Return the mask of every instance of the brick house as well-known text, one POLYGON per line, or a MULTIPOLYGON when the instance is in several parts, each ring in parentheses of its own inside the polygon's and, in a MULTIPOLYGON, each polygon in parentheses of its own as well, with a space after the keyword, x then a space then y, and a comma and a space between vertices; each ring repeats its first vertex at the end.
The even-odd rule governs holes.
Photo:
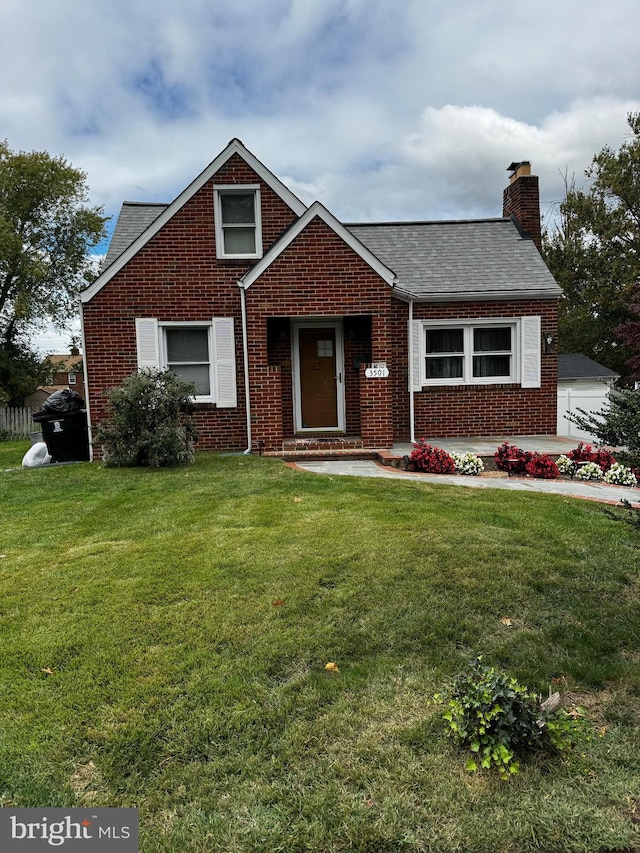
POLYGON ((307 207, 236 138, 170 205, 124 203, 101 274, 81 295, 86 384, 91 423, 106 416, 106 391, 140 367, 168 367, 195 384, 200 449, 280 450, 287 439, 356 436, 366 448, 384 448, 418 438, 521 434, 556 434, 557 304, 561 292, 540 256, 540 222, 537 177, 531 175, 528 162, 511 164, 511 181, 504 193, 502 218, 469 221, 344 224, 317 201, 307 207))

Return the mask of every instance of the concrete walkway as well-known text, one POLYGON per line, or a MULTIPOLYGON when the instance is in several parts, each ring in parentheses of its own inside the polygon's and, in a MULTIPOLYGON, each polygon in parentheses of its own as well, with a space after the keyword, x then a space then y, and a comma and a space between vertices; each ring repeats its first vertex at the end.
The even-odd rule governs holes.
MULTIPOLYGON (((612 486, 603 483, 561 479, 551 480, 501 476, 476 476, 427 474, 414 472, 406 472, 371 461, 345 459, 336 461, 302 461, 295 463, 297 468, 320 474, 399 479, 484 489, 498 489, 536 493, 560 494, 573 498, 585 499, 618 505, 623 498, 635 505, 640 506, 640 488, 612 486)), ((474 442, 475 453, 478 445, 474 442)), ((577 443, 573 439, 573 448, 577 443)))

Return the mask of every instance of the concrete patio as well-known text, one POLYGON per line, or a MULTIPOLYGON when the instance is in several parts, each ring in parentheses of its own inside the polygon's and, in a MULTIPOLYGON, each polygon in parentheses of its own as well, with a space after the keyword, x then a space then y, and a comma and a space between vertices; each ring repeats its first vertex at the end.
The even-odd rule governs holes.
MULTIPOLYGON (((505 441, 527 451, 559 455, 575 449, 581 440, 577 437, 550 435, 516 435, 512 436, 477 436, 466 438, 426 438, 427 442, 448 452, 471 452, 479 456, 486 457, 493 456, 500 444, 505 441)), ((403 456, 411 453, 413 447, 412 443, 394 444, 392 451, 394 455, 403 456)))

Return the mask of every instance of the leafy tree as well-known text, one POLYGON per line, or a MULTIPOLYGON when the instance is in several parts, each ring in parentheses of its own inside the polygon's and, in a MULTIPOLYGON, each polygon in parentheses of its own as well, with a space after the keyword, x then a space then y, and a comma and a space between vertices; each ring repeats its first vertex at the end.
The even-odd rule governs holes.
POLYGON ((97 425, 96 438, 103 446, 106 465, 116 467, 165 467, 184 464, 193 460, 193 442, 199 434, 191 416, 194 406, 192 398, 193 385, 182 381, 169 371, 143 370, 131 375, 118 387, 112 389, 109 394, 109 415, 107 420, 97 425))
POLYGON ((25 397, 32 393, 39 385, 44 383, 52 367, 48 360, 44 361, 22 341, 9 340, 4 342, 0 347, 0 406, 22 406, 25 397))
MULTIPOLYGON (((50 321, 62 328, 75 313, 75 298, 80 289, 90 281, 94 274, 88 251, 104 237, 106 219, 102 214, 102 209, 88 206, 88 192, 85 173, 72 167, 63 157, 53 157, 45 152, 12 152, 5 141, 0 141, 0 345, 15 342, 31 327, 50 321)), ((11 350, 5 350, 5 356, 11 357, 11 350)))
POLYGON ((626 362, 632 353, 620 337, 619 330, 633 318, 631 304, 640 282, 640 112, 628 115, 630 135, 616 152, 607 145, 596 155, 585 173, 591 182, 587 190, 577 189, 572 182, 567 182, 565 197, 560 207, 561 221, 557 231, 544 234, 543 249, 546 261, 565 293, 559 309, 559 334, 561 352, 583 352, 629 379, 626 362))
POLYGON ((609 396, 609 405, 599 412, 592 414, 580 409, 575 413, 567 415, 570 420, 597 438, 598 444, 625 448, 620 452, 616 452, 616 458, 636 471, 640 470, 640 389, 622 389, 618 391, 614 390, 609 396))
POLYGON ((629 351, 630 355, 626 362, 628 370, 628 378, 636 383, 640 383, 640 286, 638 286, 632 303, 629 308, 634 318, 623 323, 616 329, 617 333, 629 351))

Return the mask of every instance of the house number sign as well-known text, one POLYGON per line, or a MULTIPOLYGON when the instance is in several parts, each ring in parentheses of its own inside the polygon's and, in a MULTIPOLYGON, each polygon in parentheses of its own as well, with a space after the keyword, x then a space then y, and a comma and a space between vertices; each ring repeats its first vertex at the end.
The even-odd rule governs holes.
POLYGON ((371 363, 365 370, 365 378, 385 378, 389 377, 389 370, 385 362, 371 363))

